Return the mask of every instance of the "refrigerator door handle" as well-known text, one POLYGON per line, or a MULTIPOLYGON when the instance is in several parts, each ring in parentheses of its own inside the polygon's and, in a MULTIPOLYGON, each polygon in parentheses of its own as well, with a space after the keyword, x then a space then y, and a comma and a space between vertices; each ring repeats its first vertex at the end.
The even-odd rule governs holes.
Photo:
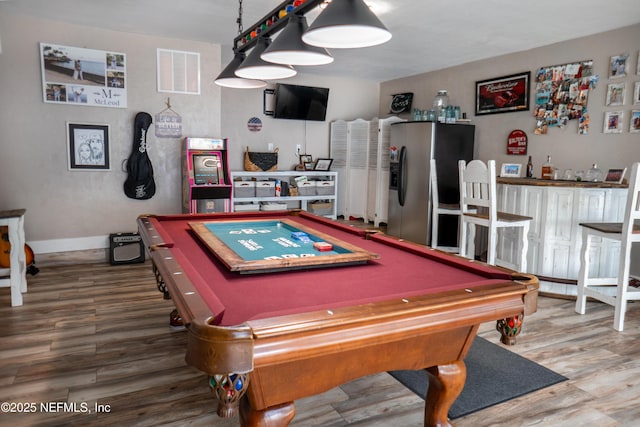
POLYGON ((399 168, 398 173, 399 177, 398 182, 398 201, 400 206, 404 206, 406 197, 407 168, 406 166, 407 154, 407 150, 406 146, 402 146, 399 155, 399 168))

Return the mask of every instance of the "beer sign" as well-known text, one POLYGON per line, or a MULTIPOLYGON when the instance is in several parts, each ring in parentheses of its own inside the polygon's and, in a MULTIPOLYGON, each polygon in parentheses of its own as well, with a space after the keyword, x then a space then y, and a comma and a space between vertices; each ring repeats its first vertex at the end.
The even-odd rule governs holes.
POLYGON ((514 130, 508 135, 507 146, 507 154, 512 155, 527 155, 527 148, 528 138, 525 132, 521 130, 514 130))

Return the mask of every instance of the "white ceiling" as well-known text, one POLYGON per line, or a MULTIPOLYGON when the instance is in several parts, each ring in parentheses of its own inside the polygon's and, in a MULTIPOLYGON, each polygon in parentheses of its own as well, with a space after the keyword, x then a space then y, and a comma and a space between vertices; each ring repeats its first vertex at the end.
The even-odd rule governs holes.
MULTIPOLYGON (((386 81, 509 53, 520 51, 640 23, 640 0, 366 0, 394 36, 384 45, 361 49, 331 50, 335 60, 333 64, 314 67, 297 67, 302 72, 386 81)), ((237 34, 238 0, 6 0, 0 2, 0 10, 11 13, 32 15, 36 17, 112 30, 215 43, 223 46, 223 61, 231 57, 232 40, 237 34)), ((243 0, 243 23, 245 30, 280 4, 281 0, 243 0)), ((307 16, 310 23, 316 15, 310 12, 307 16)), ((617 53, 612 45, 612 54, 617 53)))

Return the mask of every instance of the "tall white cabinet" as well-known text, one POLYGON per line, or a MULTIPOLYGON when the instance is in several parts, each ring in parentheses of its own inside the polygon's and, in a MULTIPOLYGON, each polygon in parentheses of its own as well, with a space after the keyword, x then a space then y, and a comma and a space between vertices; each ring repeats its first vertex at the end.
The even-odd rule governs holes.
POLYGON ((337 215, 341 215, 347 218, 361 218, 367 222, 373 222, 376 226, 387 220, 387 210, 389 167, 390 124, 399 121, 404 121, 396 116, 383 119, 375 118, 371 120, 358 119, 351 121, 338 120, 331 123, 331 133, 330 154, 333 159, 332 169, 338 173, 339 180, 337 207, 337 215))

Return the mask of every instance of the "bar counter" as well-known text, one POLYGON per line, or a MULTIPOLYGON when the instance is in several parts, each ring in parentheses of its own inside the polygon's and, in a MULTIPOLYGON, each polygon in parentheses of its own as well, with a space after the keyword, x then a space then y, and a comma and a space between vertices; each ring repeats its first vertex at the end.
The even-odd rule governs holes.
MULTIPOLYGON (((533 217, 528 237, 527 272, 540 276, 542 292, 564 295, 575 295, 575 284, 580 267, 580 251, 582 240, 579 223, 584 222, 622 222, 627 198, 628 186, 626 182, 622 184, 598 182, 554 180, 546 180, 527 178, 497 178, 498 210, 533 217)), ((593 266, 591 273, 592 277, 613 277, 617 269, 619 242, 604 240, 593 245, 591 254, 593 266)), ((516 266, 518 250, 518 230, 505 229, 498 237, 498 258, 504 261, 500 264, 512 268, 516 266)))

